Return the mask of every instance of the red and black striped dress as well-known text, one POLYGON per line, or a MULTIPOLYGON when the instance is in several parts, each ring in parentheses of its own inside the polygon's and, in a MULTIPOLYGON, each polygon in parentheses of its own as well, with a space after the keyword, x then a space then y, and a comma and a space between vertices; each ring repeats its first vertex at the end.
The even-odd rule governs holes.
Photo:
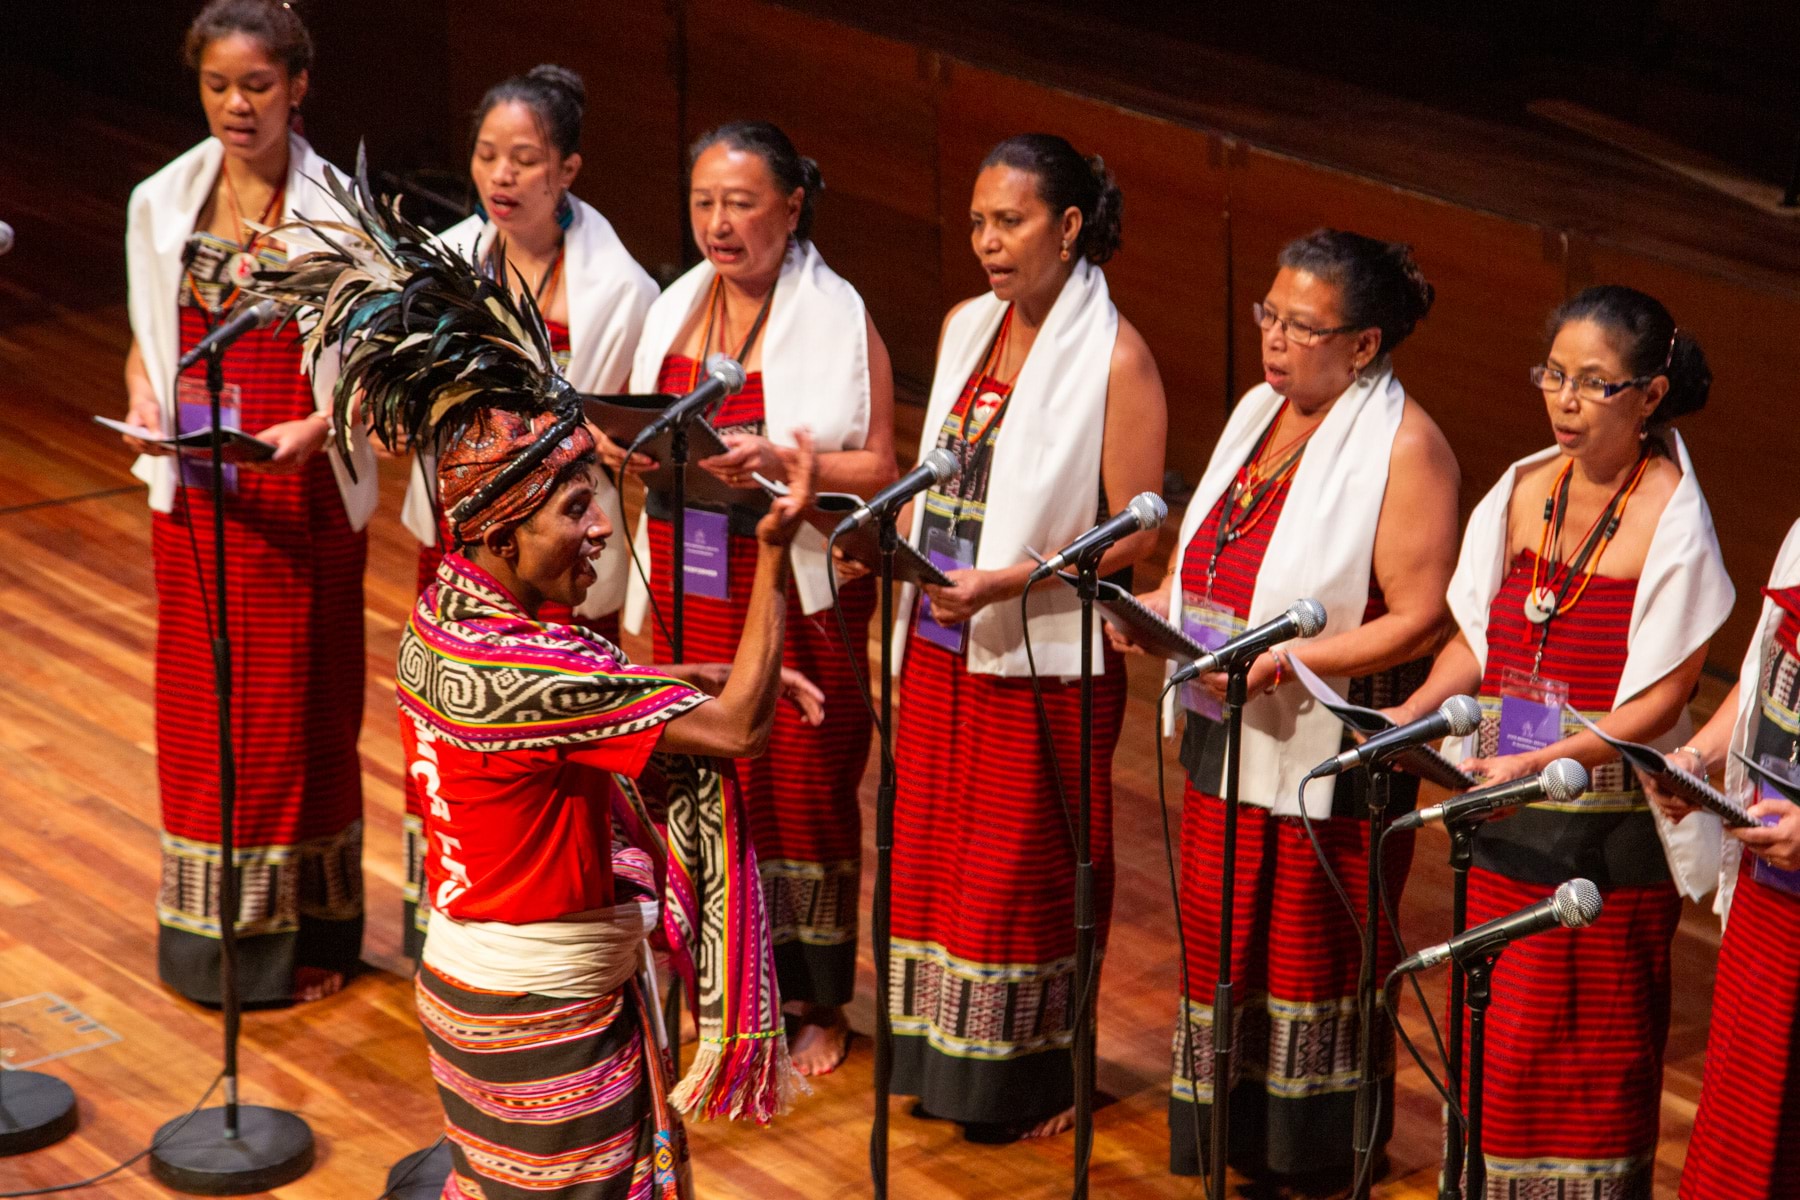
MULTIPOLYGON (((1359 934, 1326 878, 1299 816, 1274 816, 1265 786, 1241 778, 1231 965, 1238 1025, 1231 1098, 1233 1166, 1249 1175, 1324 1179, 1348 1175, 1354 1163, 1351 1136, 1355 1089, 1361 1076, 1356 998, 1362 951, 1359 934)), ((1171 1171, 1198 1174, 1195 1129, 1203 1140, 1211 1118, 1213 1001, 1217 975, 1219 881, 1222 874, 1224 725, 1190 711, 1182 747, 1188 778, 1184 795, 1181 905, 1186 944, 1186 993, 1173 1047, 1174 1073, 1170 1103, 1171 1171)), ((1311 822, 1338 879, 1353 898, 1365 895, 1369 860, 1366 781, 1361 773, 1340 777, 1330 818, 1311 822)), ((1247 621, 1260 568, 1290 491, 1291 476, 1271 493, 1266 514, 1220 553, 1210 598, 1247 621)), ((1394 704, 1422 680, 1428 661, 1352 680, 1351 700, 1376 707, 1394 704)), ((1231 498, 1227 492, 1204 520, 1184 553, 1183 590, 1203 594, 1216 533, 1231 498)), ((1386 887, 1397 909, 1412 857, 1413 835, 1401 832, 1386 839, 1386 887)), ((1383 1020, 1379 1067, 1384 1086, 1379 1146, 1392 1133, 1394 1036, 1383 1020)), ((1389 818, 1410 810, 1416 801, 1417 780, 1397 773, 1391 786, 1389 818)), ((1387 611, 1373 579, 1364 624, 1387 611)), ((1381 938, 1379 978, 1398 959, 1391 939, 1381 938)))
MULTIPOLYGON (((327 455, 319 452, 296 474, 280 475, 237 469, 225 516, 236 770, 236 858, 241 874, 240 947, 242 999, 253 1004, 291 1000, 297 968, 349 972, 358 962, 363 922, 361 774, 357 748, 364 699, 363 573, 367 539, 350 525, 327 455)), ((217 710, 209 625, 216 605, 210 474, 202 466, 177 493, 172 513, 152 515, 152 547, 158 611, 155 691, 158 770, 163 822, 158 955, 161 979, 193 1000, 219 1002, 219 799, 217 710)), ((224 360, 225 383, 241 391, 237 427, 253 432, 313 414, 316 402, 292 331, 253 330, 233 344, 224 360)), ((185 353, 208 332, 205 311, 184 291, 179 311, 180 347, 185 353)), ((205 428, 209 417, 198 410, 181 427, 205 428)), ((264 267, 280 267, 284 257, 264 250, 264 267)), ((202 233, 220 255, 236 248, 202 233)), ((218 302, 217 291, 201 289, 209 304, 218 302)))
MULTIPOLYGON (((1680 1200, 1743 1200, 1800 1197, 1800 996, 1800 896, 1756 880, 1755 858, 1744 854, 1720 952, 1699 1108, 1680 1185, 1680 1200)), ((1800 749, 1800 587, 1766 592, 1783 610, 1774 638, 1765 650, 1758 683, 1759 707, 1751 738, 1752 758, 1767 755, 1793 762, 1800 749)))
MULTIPOLYGON (((843 582, 839 595, 856 654, 848 655, 832 610, 803 616, 797 589, 789 584, 783 663, 815 682, 825 693, 825 717, 820 726, 807 726, 795 705, 782 701, 765 755, 737 761, 772 929, 781 998, 832 1007, 848 1003, 854 991, 862 844, 860 789, 870 750, 872 725, 863 691, 868 669, 868 629, 877 599, 873 578, 843 582)), ((733 512, 725 600, 687 594, 684 607, 684 659, 690 662, 732 662, 749 606, 758 553, 754 514, 733 512)), ((648 525, 653 600, 664 622, 673 618, 673 527, 653 496, 648 525)), ((762 373, 751 372, 739 393, 727 398, 708 420, 720 433, 766 433, 762 373)), ((685 356, 669 355, 662 361, 657 390, 678 393, 691 389, 699 367, 685 356)), ((671 645, 653 612, 654 662, 671 661, 671 645)))
MULTIPOLYGON (((925 640, 913 629, 902 666, 896 748, 898 779, 893 858, 892 959, 894 971, 889 1004, 895 1038, 894 1091, 918 1097, 925 1112, 966 1124, 1022 1127, 1052 1116, 1073 1104, 1071 1045, 1075 1012, 1074 855, 1069 816, 1059 798, 1029 679, 968 673, 965 657, 925 640)), ((1123 659, 1109 648, 1094 690, 1091 846, 1102 947, 1110 915, 1113 884, 1111 763, 1123 719, 1127 682, 1123 659)), ((1041 684, 1069 805, 1075 804, 1080 733, 1079 686, 1046 678, 1041 684)), ((1008 386, 982 376, 966 385, 938 438, 940 447, 958 443, 963 416, 977 391, 1006 395, 1008 386)), ((977 541, 988 498, 986 480, 978 480, 963 499, 957 536, 977 541)), ((948 525, 961 477, 926 495, 926 529, 948 525)), ((997 418, 983 440, 998 437, 997 418)))
MULTIPOLYGON (((405 878, 403 889, 403 949, 408 956, 417 959, 422 952, 430 908, 428 895, 423 886, 423 866, 426 847, 423 834, 424 800, 417 780, 408 775, 404 781, 405 815, 403 819, 405 878)), ((438 543, 420 546, 417 567, 417 587, 420 593, 433 581, 451 539, 448 524, 442 513, 438 513, 438 543)), ((546 319, 545 324, 557 369, 566 370, 571 352, 569 327, 546 319)), ((576 623, 618 646, 620 637, 620 620, 617 612, 589 620, 580 618, 576 623)), ((538 619, 547 622, 570 621, 574 616, 566 606, 547 602, 539 608, 538 619)), ((609 552, 624 553, 622 531, 615 531, 617 549, 609 552)), ((436 480, 432 481, 432 501, 436 507, 436 480)))
MULTIPOLYGON (((1662 1062, 1670 1011, 1670 946, 1681 909, 1645 796, 1622 762, 1593 767, 1589 792, 1572 804, 1531 806, 1478 831, 1469 885, 1468 923, 1472 926, 1544 899, 1569 877, 1587 877, 1599 885, 1605 903, 1600 917, 1588 928, 1542 932, 1508 946, 1493 973, 1485 1056, 1484 1146, 1490 1195, 1580 1194, 1599 1199, 1650 1195, 1662 1090, 1662 1062)), ((1577 607, 1555 617, 1538 674, 1568 683, 1568 704, 1595 718, 1611 711, 1624 667, 1637 580, 1595 576, 1577 607)), ((1538 636, 1522 613, 1537 556, 1521 550, 1490 607, 1480 752, 1495 753, 1503 674, 1509 668, 1530 673, 1538 636)))

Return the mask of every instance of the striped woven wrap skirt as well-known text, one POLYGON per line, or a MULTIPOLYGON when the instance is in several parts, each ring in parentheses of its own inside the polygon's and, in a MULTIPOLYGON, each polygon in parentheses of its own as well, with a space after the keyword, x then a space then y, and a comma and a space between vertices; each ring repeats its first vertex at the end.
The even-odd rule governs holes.
MULTIPOLYGON (((872 577, 843 583, 839 594, 856 658, 851 658, 831 609, 803 616, 797 590, 790 582, 783 665, 805 675, 825 692, 825 718, 819 726, 808 726, 792 703, 781 702, 764 756, 736 761, 769 914, 781 998, 833 1007, 848 1003, 854 991, 861 874, 862 835, 860 789, 870 753, 872 724, 863 681, 868 678, 868 632, 877 597, 872 577)), ((758 550, 754 537, 730 537, 727 599, 688 595, 684 601, 684 660, 691 662, 732 662, 749 606, 758 550)), ((648 521, 653 596, 664 621, 672 621, 673 526, 655 518, 648 521)), ((673 661, 671 644, 653 615, 654 662, 673 661)))
POLYGON ((1800 898, 1753 880, 1749 856, 1744 857, 1720 952, 1699 1109, 1680 1185, 1680 1200, 1732 1200, 1771 1197, 1800 1197, 1800 1000, 1800 898))
POLYGON ((662 1100, 654 1047, 634 983, 597 999, 572 999, 474 989, 423 965, 417 977, 417 1005, 427 1037, 431 1070, 443 1103, 454 1165, 442 1195, 453 1200, 669 1200, 691 1196, 684 1134, 662 1100))
MULTIPOLYGON (((1231 955, 1234 1004, 1230 1163, 1245 1174, 1336 1180, 1348 1177, 1353 1165, 1352 1127, 1356 1089, 1362 1076, 1357 992, 1362 950, 1358 931, 1326 878, 1301 820, 1242 802, 1239 806, 1231 955)), ((1224 802, 1189 783, 1183 799, 1181 908, 1186 946, 1186 994, 1175 1033, 1170 1107, 1171 1169, 1175 1174, 1199 1174, 1196 1131, 1202 1144, 1208 1138, 1212 1107, 1214 991, 1217 980, 1219 881, 1223 872, 1224 802)), ((1369 865, 1368 821, 1349 815, 1313 820, 1312 825, 1331 867, 1359 909, 1366 894, 1369 865)), ((1385 1015, 1380 1020, 1376 1068, 1382 1081, 1379 1147, 1393 1130, 1395 1037, 1385 1015)), ((1396 912, 1413 853, 1413 835, 1395 832, 1385 840, 1385 883, 1396 912)), ((1399 958, 1391 937, 1378 940, 1378 980, 1399 958)))
MULTIPOLYGON (((1069 819, 1059 800, 1051 759, 1040 730, 1030 679, 969 674, 963 658, 913 636, 903 664, 896 746, 898 778, 893 859, 892 977, 889 1004, 895 1038, 894 1091, 919 1097, 923 1110, 965 1124, 1013 1126, 1034 1123, 1067 1109, 1073 1102, 1071 1047, 1075 1016, 1074 857, 1069 819)), ((1109 650, 1093 694, 1091 843, 1100 944, 1103 948, 1112 902, 1112 760, 1123 722, 1127 682, 1123 659, 1109 650)), ((1078 685, 1045 680, 1044 697, 1068 804, 1076 805, 1080 727, 1078 685)))
MULTIPOLYGON (((427 845, 424 833, 425 800, 420 782, 409 773, 403 779, 405 810, 402 829, 403 836, 404 870, 402 927, 404 954, 416 960, 421 957, 430 914, 430 900, 424 877, 424 861, 427 845)), ((621 643, 620 616, 617 612, 592 619, 577 619, 566 606, 546 602, 539 607, 538 618, 546 622, 575 622, 617 646, 621 643)), ((436 544, 420 546, 417 563, 417 590, 421 593, 435 578, 449 541, 448 528, 443 526, 436 544)), ((402 714, 401 722, 411 720, 402 714)))
MULTIPOLYGON (((1604 908, 1595 923, 1580 930, 1552 929, 1512 943, 1499 958, 1493 973, 1484 1062, 1484 1139, 1489 1198, 1578 1196, 1591 1200, 1650 1197, 1660 1115, 1663 1059, 1671 1005, 1670 948, 1682 907, 1672 882, 1654 885, 1602 887, 1604 908)), ((1518 881, 1477 866, 1470 872, 1468 924, 1472 927, 1550 897, 1555 886, 1518 881)))

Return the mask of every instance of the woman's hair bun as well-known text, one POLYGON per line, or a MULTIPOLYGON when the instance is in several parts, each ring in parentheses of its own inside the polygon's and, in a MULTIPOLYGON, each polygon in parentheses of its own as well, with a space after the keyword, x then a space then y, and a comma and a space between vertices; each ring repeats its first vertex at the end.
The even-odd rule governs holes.
POLYGON ((1001 165, 1035 176, 1039 195, 1057 221, 1071 206, 1082 214, 1082 229, 1071 252, 1097 265, 1105 263, 1119 250, 1122 240, 1122 193, 1100 154, 1084 157, 1065 138, 1050 134, 1035 133, 1011 136, 994 147, 982 162, 981 170, 1001 165))
POLYGON ((1670 312, 1659 300, 1637 289, 1617 284, 1589 286, 1560 305, 1552 315, 1548 328, 1552 341, 1566 324, 1580 320, 1592 321, 1607 333, 1618 351, 1626 370, 1636 379, 1668 378, 1669 386, 1660 404, 1647 420, 1652 429, 1662 429, 1680 417, 1703 409, 1710 392, 1712 374, 1707 359, 1695 336, 1679 328, 1670 312))
POLYGON ((570 93, 577 104, 585 108, 586 96, 584 81, 578 73, 571 69, 555 64, 539 64, 528 72, 526 78, 549 84, 563 89, 570 93))
POLYGON ((1436 291, 1417 264, 1411 245, 1389 242, 1348 231, 1322 227, 1285 245, 1277 260, 1282 267, 1313 275, 1338 288, 1342 322, 1356 328, 1378 328, 1382 336, 1378 355, 1387 355, 1403 343, 1433 306, 1436 291))

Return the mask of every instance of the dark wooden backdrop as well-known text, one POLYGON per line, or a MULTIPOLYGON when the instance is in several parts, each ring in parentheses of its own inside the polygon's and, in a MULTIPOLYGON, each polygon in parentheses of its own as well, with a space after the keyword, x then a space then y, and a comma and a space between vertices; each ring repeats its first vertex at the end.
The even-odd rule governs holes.
MULTIPOLYGON (((321 56, 307 122, 316 143, 343 162, 365 134, 379 164, 458 168, 467 149, 468 113, 489 82, 547 59, 581 71, 591 96, 579 192, 608 215, 638 258, 666 280, 693 258, 683 219, 683 146, 706 127, 736 116, 774 119, 821 165, 826 181, 815 237, 824 255, 865 294, 908 394, 927 383, 941 313, 982 286, 963 232, 966 201, 978 159, 1005 134, 1052 131, 1106 157, 1125 193, 1125 248, 1107 269, 1116 301, 1153 347, 1171 396, 1170 466, 1195 478, 1235 396, 1259 377, 1257 340, 1247 315, 1284 240, 1325 223, 1412 243, 1440 298, 1434 312, 1396 359, 1404 382, 1443 424, 1463 465, 1465 510, 1513 459, 1547 442, 1540 402, 1523 373, 1543 353, 1545 316, 1561 297, 1594 281, 1626 282, 1658 294, 1705 346, 1718 378, 1708 410, 1683 423, 1742 599, 1713 653, 1714 666, 1734 669, 1755 618, 1755 591, 1796 508, 1783 488, 1800 445, 1787 394, 1800 369, 1800 222, 1770 216, 1562 136, 1523 132, 1232 61, 1025 3, 968 5, 932 0, 892 9, 833 0, 541 0, 524 13, 479 0, 391 0, 377 5, 310 4, 321 56)), ((130 26, 99 0, 73 0, 66 18, 32 44, 40 61, 199 122, 176 48, 189 4, 137 4, 130 26)))

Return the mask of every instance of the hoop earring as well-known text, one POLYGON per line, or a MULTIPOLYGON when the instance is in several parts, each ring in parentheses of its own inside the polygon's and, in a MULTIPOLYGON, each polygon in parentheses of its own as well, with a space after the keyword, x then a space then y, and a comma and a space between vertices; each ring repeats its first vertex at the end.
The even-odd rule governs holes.
POLYGON ((560 197, 556 211, 556 222, 559 228, 565 232, 572 226, 575 214, 569 192, 565 189, 560 197))

